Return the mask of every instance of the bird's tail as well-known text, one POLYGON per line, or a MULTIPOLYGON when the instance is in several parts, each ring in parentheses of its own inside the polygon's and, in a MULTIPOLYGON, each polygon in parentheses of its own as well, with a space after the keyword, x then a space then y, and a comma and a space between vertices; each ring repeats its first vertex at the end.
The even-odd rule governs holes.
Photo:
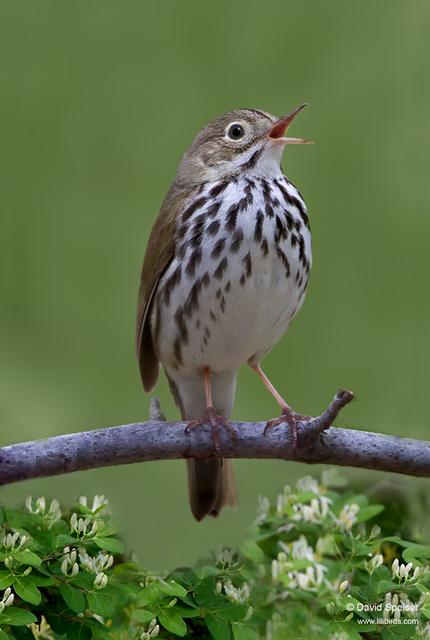
MULTIPOLYGON (((236 488, 232 462, 215 455, 210 457, 191 459, 187 460, 189 496, 191 510, 195 518, 199 521, 208 515, 216 517, 225 506, 235 507, 237 503, 236 488)), ((203 377, 175 380, 169 371, 168 378, 172 393, 184 420, 204 419, 206 414, 206 407, 203 377)), ((231 412, 235 392, 236 380, 236 372, 229 372, 225 374, 216 374, 212 376, 212 389, 215 408, 222 415, 228 419, 231 412)))
POLYGON ((230 460, 220 458, 214 457, 198 459, 191 459, 187 460, 189 495, 191 510, 195 518, 199 521, 203 519, 206 515, 217 516, 224 506, 235 507, 237 502, 235 481, 232 464, 230 460))

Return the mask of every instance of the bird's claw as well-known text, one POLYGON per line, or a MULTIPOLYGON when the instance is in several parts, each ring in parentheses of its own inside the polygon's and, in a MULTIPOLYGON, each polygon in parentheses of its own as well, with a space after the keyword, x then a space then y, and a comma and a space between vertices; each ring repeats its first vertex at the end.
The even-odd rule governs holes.
POLYGON ((298 437, 298 427, 300 423, 307 422, 312 419, 311 417, 302 415, 295 412, 289 408, 285 408, 279 417, 267 421, 264 430, 263 434, 266 435, 268 430, 278 425, 286 424, 291 430, 292 439, 291 450, 291 456, 293 459, 297 447, 298 437))
POLYGON ((195 419, 188 421, 184 431, 188 434, 195 427, 209 424, 211 428, 213 445, 217 456, 221 457, 221 453, 219 435, 220 427, 226 429, 233 439, 237 441, 237 434, 231 423, 223 416, 217 413, 214 407, 207 407, 206 418, 199 419, 195 419))

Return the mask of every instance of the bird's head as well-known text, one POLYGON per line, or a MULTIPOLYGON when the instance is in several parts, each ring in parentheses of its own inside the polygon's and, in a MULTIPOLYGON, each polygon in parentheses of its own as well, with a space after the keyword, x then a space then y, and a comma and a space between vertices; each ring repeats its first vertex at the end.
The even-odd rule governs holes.
POLYGON ((269 176, 281 174, 280 164, 285 144, 305 144, 311 141, 286 136, 289 127, 296 116, 307 104, 303 104, 287 115, 279 118, 262 111, 251 109, 238 109, 229 112, 207 124, 197 135, 184 156, 178 171, 179 180, 212 181, 239 174, 269 176))

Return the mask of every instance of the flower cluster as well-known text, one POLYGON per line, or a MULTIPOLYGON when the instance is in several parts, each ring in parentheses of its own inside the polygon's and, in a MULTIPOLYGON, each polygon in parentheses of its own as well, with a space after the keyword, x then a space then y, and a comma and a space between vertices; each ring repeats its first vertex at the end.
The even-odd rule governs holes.
POLYGON ((370 637, 374 640, 430 640, 430 548, 420 540, 409 541, 391 534, 402 530, 403 521, 389 513, 389 531, 386 535, 383 506, 371 503, 367 496, 350 491, 333 473, 324 473, 320 481, 308 476, 299 480, 294 487, 285 487, 272 505, 267 498, 260 498, 258 518, 250 534, 237 549, 219 548, 209 560, 199 562, 194 568, 180 568, 170 574, 155 575, 144 570, 125 552, 123 543, 116 537, 107 500, 102 495, 91 499, 82 496, 72 511, 61 509, 58 501, 47 502, 45 498, 28 498, 23 510, 3 509, 0 536, 0 640, 35 637, 39 640, 56 640, 61 637, 101 640, 145 640, 196 637, 238 640, 283 640, 289 637, 319 637, 329 640, 349 640, 370 637))

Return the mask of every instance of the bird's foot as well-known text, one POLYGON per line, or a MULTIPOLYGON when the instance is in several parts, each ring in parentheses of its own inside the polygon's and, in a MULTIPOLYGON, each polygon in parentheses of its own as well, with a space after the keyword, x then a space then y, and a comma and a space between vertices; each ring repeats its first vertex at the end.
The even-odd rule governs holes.
POLYGON ((298 437, 298 424, 309 421, 313 419, 309 416, 302 415, 295 412, 289 407, 284 407, 280 416, 277 418, 272 419, 266 422, 265 428, 263 433, 266 435, 267 431, 272 428, 283 424, 288 426, 291 430, 292 441, 291 448, 291 456, 293 459, 297 447, 298 437))
POLYGON ((233 439, 237 440, 237 434, 231 423, 223 416, 217 413, 213 406, 208 406, 207 409, 205 418, 199 419, 195 419, 188 421, 184 431, 188 433, 193 429, 198 426, 209 424, 211 428, 213 445, 217 456, 221 457, 220 438, 219 439, 220 428, 226 429, 233 439))

